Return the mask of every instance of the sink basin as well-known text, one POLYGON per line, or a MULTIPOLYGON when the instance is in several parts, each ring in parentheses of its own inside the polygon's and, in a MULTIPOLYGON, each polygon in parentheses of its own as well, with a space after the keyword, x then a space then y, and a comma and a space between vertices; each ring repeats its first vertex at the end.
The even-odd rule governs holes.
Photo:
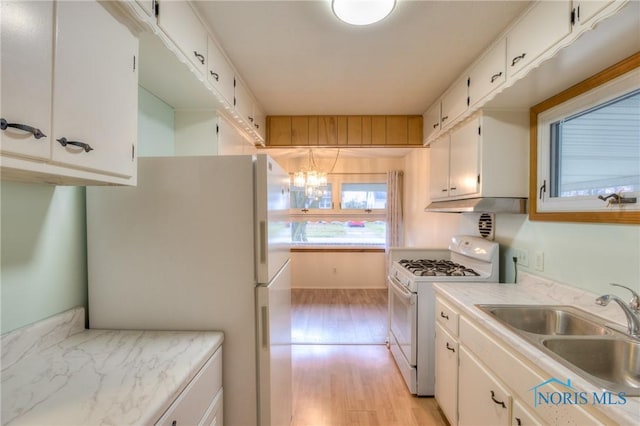
POLYGON ((481 309, 490 314, 502 323, 518 330, 541 335, 607 335, 611 334, 610 330, 605 326, 598 323, 599 318, 579 309, 568 306, 509 305, 478 305, 481 309))
POLYGON ((570 364, 569 367, 574 366, 591 376, 605 382, 601 385, 610 390, 624 390, 629 396, 640 395, 640 342, 621 338, 550 338, 542 341, 543 346, 563 360, 570 364))
POLYGON ((476 305, 482 310, 575 372, 603 389, 611 391, 624 392, 629 396, 640 396, 640 340, 636 340, 625 334, 606 326, 604 320, 583 310, 571 306, 553 305, 476 305))

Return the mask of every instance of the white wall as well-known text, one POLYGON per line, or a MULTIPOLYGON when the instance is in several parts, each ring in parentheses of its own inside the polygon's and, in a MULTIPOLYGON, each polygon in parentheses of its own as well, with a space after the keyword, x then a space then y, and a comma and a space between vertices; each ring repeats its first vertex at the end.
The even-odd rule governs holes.
POLYGON ((161 156, 175 156, 174 112, 173 108, 139 85, 138 96, 138 145, 138 157, 161 156))
POLYGON ((366 252, 362 253, 350 252, 293 252, 292 257, 292 287, 297 288, 386 288, 385 277, 385 252, 366 252))

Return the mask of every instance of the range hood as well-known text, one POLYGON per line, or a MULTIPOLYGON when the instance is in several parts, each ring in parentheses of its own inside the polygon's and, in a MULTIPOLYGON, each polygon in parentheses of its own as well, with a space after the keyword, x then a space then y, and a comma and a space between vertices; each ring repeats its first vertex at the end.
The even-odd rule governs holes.
POLYGON ((523 198, 508 198, 488 197, 486 198, 475 198, 456 200, 435 201, 429 204, 425 209, 426 212, 466 213, 470 212, 479 213, 487 212, 490 213, 527 213, 527 199, 523 198))

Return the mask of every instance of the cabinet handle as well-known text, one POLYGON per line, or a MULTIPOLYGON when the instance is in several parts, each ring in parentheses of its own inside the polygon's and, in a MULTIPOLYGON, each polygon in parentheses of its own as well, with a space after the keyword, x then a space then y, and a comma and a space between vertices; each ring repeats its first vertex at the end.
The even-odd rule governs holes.
POLYGON ((442 189, 441 192, 446 192, 449 190, 447 189, 442 189))
POLYGON ((439 125, 439 123, 435 123, 434 125, 433 123, 433 127, 434 129, 438 127, 439 125))
MULTIPOLYGON (((449 319, 448 315, 445 315, 444 312, 441 311, 440 315, 443 319, 444 318, 448 320, 449 319)), ((447 190, 442 190, 445 191, 447 190)))
POLYGON ((496 399, 495 398, 495 394, 493 390, 491 390, 491 398, 494 403, 498 405, 500 405, 504 408, 506 408, 506 406, 504 402, 503 401, 499 401, 496 399))
POLYGON ((254 119, 253 117, 249 116, 248 117, 249 121, 253 123, 254 119))
POLYGON ((447 349, 455 353, 455 349, 452 347, 450 347, 448 342, 446 342, 446 349, 447 349))
POLYGON ((213 78, 217 81, 219 81, 219 75, 213 71, 210 70, 210 73, 213 78))
POLYGON ((511 66, 513 67, 514 66, 521 60, 526 56, 526 53, 524 53, 520 55, 513 58, 511 66))
POLYGON ((519 426, 523 425, 522 424, 522 422, 520 418, 516 417, 515 420, 516 420, 516 424, 519 426))
POLYGON ((73 141, 68 141, 65 137, 61 137, 63 138, 55 139, 64 147, 70 145, 77 146, 81 148, 86 152, 90 152, 90 151, 94 150, 89 144, 81 142, 73 141))
POLYGON ((193 52, 197 59, 204 65, 205 63, 205 57, 201 54, 196 51, 193 52))
POLYGON ((450 190, 457 190, 457 187, 451 187, 450 190))
POLYGON ((177 426, 177 420, 173 420, 172 422, 172 426, 177 426))
POLYGON ((259 129, 260 127, 258 123, 255 123, 254 125, 256 129, 259 129))
POLYGON ((447 116, 445 116, 441 118, 442 123, 443 122, 447 120, 448 120, 449 117, 447 116))
POLYGON ((490 82, 492 83, 501 76, 502 76, 503 73, 501 72, 494 74, 491 78, 490 82))
POLYGON ((41 130, 31 126, 17 123, 8 123, 4 118, 0 118, 0 129, 5 130, 8 128, 15 128, 33 134, 34 138, 39 139, 46 136, 41 130))

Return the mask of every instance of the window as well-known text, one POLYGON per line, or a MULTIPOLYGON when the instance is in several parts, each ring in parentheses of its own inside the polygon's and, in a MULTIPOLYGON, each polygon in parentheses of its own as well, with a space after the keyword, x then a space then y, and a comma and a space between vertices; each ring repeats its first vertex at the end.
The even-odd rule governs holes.
POLYGON ((532 152, 530 202, 530 219, 536 220, 579 221, 621 223, 640 223, 640 116, 640 53, 531 108, 532 121, 531 132, 532 152))
POLYGON ((328 177, 328 186, 312 195, 307 194, 304 188, 291 187, 292 243, 297 246, 347 247, 351 246, 384 247, 386 240, 386 202, 387 188, 385 174, 335 174, 328 177))

